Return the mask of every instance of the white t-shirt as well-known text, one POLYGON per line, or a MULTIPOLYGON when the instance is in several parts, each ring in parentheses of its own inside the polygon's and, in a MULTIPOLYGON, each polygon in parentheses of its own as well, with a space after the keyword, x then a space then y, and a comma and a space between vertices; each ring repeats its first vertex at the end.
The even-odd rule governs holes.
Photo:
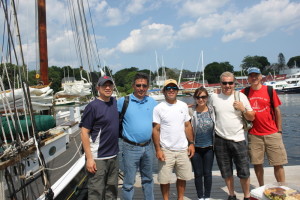
POLYGON ((172 150, 183 150, 187 149, 188 143, 185 132, 185 122, 190 121, 190 116, 188 112, 188 108, 187 104, 179 100, 177 100, 175 104, 170 104, 164 101, 159 104, 154 108, 153 115, 153 122, 159 124, 160 124, 160 145, 165 148, 172 150))
MULTIPOLYGON (((225 139, 230 140, 237 142, 244 140, 245 140, 245 138, 242 119, 242 115, 241 111, 237 110, 233 107, 234 99, 234 94, 233 94, 229 96, 225 95, 222 93, 218 94, 212 94, 211 97, 211 104, 214 108, 216 116, 215 117, 216 120, 215 125, 215 130, 216 134, 225 139)), ((240 93, 240 100, 248 111, 252 111, 252 109, 249 102, 247 97, 242 93, 240 93)))

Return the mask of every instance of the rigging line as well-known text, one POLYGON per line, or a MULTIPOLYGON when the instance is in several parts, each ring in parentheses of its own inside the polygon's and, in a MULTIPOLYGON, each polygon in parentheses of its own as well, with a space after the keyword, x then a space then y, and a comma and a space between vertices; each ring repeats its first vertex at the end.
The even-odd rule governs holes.
MULTIPOLYGON (((7 146, 8 144, 6 136, 2 122, 2 121, 1 119, 0 121, 0 125, 2 133, 3 133, 3 137, 5 145, 7 146)), ((0 112, 0 116, 2 120, 2 116, 2 115, 0 112)), ((0 158, 1 160, 2 155, 0 158)))
POLYGON ((4 19, 3 26, 2 41, 1 45, 2 43, 1 48, 1 53, 0 51, 1 55, 1 58, 0 63, 2 63, 4 55, 3 55, 5 43, 5 41, 4 43, 5 39, 6 25, 5 21, 4 19))
MULTIPOLYGON (((46 166, 45 160, 43 154, 40 149, 41 147, 40 145, 41 139, 38 133, 36 128, 36 124, 35 120, 33 116, 33 110, 30 96, 30 92, 28 84, 25 79, 25 81, 22 81, 22 88, 25 95, 26 102, 29 112, 32 124, 32 128, 33 134, 34 143, 36 147, 37 156, 39 161, 39 164, 43 166, 43 167, 47 167, 46 166), (38 137, 38 142, 37 140, 38 137), (26 88, 25 86, 26 84, 26 88)), ((42 173, 42 177, 44 181, 44 188, 48 189, 50 188, 49 175, 46 170, 45 172, 43 169, 42 173)))
POLYGON ((11 198, 12 199, 17 199, 17 196, 16 196, 14 184, 10 173, 6 167, 5 172, 5 177, 6 181, 9 194, 9 195, 11 198))
POLYGON ((45 170, 53 171, 61 169, 65 167, 71 163, 75 158, 77 155, 78 153, 80 155, 79 151, 81 150, 82 143, 80 143, 79 148, 78 146, 77 150, 72 158, 65 164, 59 167, 55 168, 45 168, 45 170))
POLYGON ((87 0, 87 2, 89 13, 90 16, 92 29, 95 43, 96 51, 96 56, 98 60, 98 64, 101 68, 101 62, 99 54, 99 51, 96 38, 95 35, 94 27, 91 13, 89 2, 89 0, 87 0))
MULTIPOLYGON (((23 101, 22 100, 22 105, 24 112, 25 117, 26 115, 25 119, 25 123, 28 124, 29 124, 27 116, 27 113, 25 105, 26 103, 25 102, 24 93, 22 93, 22 97, 23 101)), ((27 136, 29 140, 30 138, 30 133, 29 128, 30 127, 26 126, 27 132, 27 136)))
POLYGON ((4 5, 3 0, 1 0, 3 7, 3 9, 6 21, 8 32, 9 45, 10 47, 10 43, 12 45, 14 54, 16 60, 17 66, 18 64, 18 60, 16 51, 13 38, 12 33, 10 27, 10 25, 8 17, 7 4, 5 7, 5 3, 4 5))
MULTIPOLYGON (((5 90, 2 79, 0 76, 0 91, 4 91, 0 93, 1 97, 1 100, 4 102, 4 100, 8 101, 6 103, 8 104, 8 108, 10 108, 9 105, 8 99, 7 99, 5 90)), ((3 102, 4 108, 4 113, 6 114, 5 117, 8 123, 7 123, 10 133, 10 135, 13 142, 14 140, 14 138, 11 125, 10 126, 8 115, 7 116, 8 112, 6 108, 5 103, 4 104, 3 102)))
POLYGON ((74 33, 74 38, 73 36, 76 51, 77 57, 78 58, 79 58, 80 65, 83 66, 83 60, 81 52, 81 48, 78 36, 79 35, 78 32, 77 22, 75 12, 74 5, 72 0, 69 0, 68 6, 70 15, 70 20, 72 29, 74 33))
POLYGON ((79 17, 81 23, 82 37, 84 46, 86 51, 85 52, 88 65, 90 72, 92 71, 91 69, 91 65, 89 57, 90 53, 89 55, 88 51, 89 50, 86 39, 87 34, 86 32, 87 30, 83 27, 85 27, 84 24, 83 20, 84 16, 83 16, 81 11, 80 13, 81 8, 84 9, 80 6, 79 1, 80 0, 77 0, 78 9, 79 17))
MULTIPOLYGON (((118 96, 119 94, 119 92, 116 86, 114 79, 112 79, 113 83, 114 86, 115 84, 115 89, 117 93, 118 96)), ((111 72, 107 66, 104 66, 104 69, 106 67, 110 77, 112 77, 112 76, 111 72)))
MULTIPOLYGON (((15 120, 18 122, 19 126, 16 126, 16 131, 19 135, 19 130, 21 133, 22 138, 23 142, 25 140, 23 131, 21 127, 21 124, 19 114, 17 111, 16 103, 15 94, 15 86, 14 87, 14 88, 12 92, 13 96, 14 108, 14 112, 15 120)), ((17 67, 18 71, 19 70, 17 74, 17 80, 16 78, 18 85, 19 83, 19 78, 22 79, 21 74, 20 76, 21 71, 20 73, 20 67, 17 67)), ((15 84, 15 83, 14 81, 14 86, 15 84)))
MULTIPOLYGON (((6 50, 6 56, 2 55, 4 56, 1 58, 5 58, 4 57, 8 60, 8 56, 10 56, 10 60, 9 58, 10 61, 11 59, 10 51, 11 52, 10 46, 10 42, 9 33, 7 29, 7 39, 6 39, 7 41, 4 40, 5 39, 5 35, 6 31, 5 32, 6 26, 8 30, 9 28, 7 24, 7 20, 5 19, 4 18, 3 24, 4 28, 3 31, 4 29, 3 33, 3 53, 4 51, 4 47, 7 46, 5 52, 6 50), (5 44, 6 42, 6 46, 5 44)), ((5 15, 5 11, 3 7, 3 10, 3 11, 5 15)), ((5 5, 2 6, 4 7, 5 5)), ((13 62, 9 62, 11 63, 13 62)))
MULTIPOLYGON (((96 63, 97 61, 97 56, 95 51, 94 46, 92 42, 91 36, 89 32, 89 28, 88 27, 86 18, 85 9, 83 3, 82 3, 83 1, 81 0, 83 15, 84 19, 84 23, 87 35, 88 42, 88 46, 91 53, 90 53, 91 55, 91 60, 92 58, 92 57, 96 57, 96 63)), ((94 70, 93 64, 91 67, 93 68, 89 71, 91 72, 95 71, 94 70)))
POLYGON ((73 15, 70 17, 74 17, 73 18, 72 24, 74 35, 75 33, 74 42, 75 43, 77 48, 76 49, 77 55, 80 60, 80 65, 83 66, 83 60, 80 41, 79 35, 79 31, 77 23, 76 12, 75 13, 74 1, 71 0, 71 4, 69 5, 71 5, 70 9, 73 15))
MULTIPOLYGON (((21 138, 19 133, 20 129, 20 126, 15 122, 18 122, 20 123, 19 117, 18 119, 17 115, 16 100, 15 95, 15 80, 13 84, 13 86, 14 86, 12 91, 10 92, 12 92, 13 102, 13 109, 14 111, 12 116, 12 120, 15 130, 16 137, 18 146, 22 148, 21 138)), ((23 139, 24 141, 24 136, 22 130, 21 132, 21 136, 23 136, 22 140, 23 139)), ((15 72, 16 74, 16 70, 14 67, 14 77, 16 77, 15 72)), ((18 75, 17 76, 18 78, 18 75)))
MULTIPOLYGON (((18 23, 17 13, 14 0, 12 0, 13 13, 15 19, 17 35, 19 41, 20 55, 21 53, 22 62, 22 66, 25 66, 25 64, 23 52, 21 39, 19 27, 19 21, 18 23)), ((25 76, 24 68, 23 71, 23 72, 25 76)))
MULTIPOLYGON (((67 25, 68 23, 67 16, 67 12, 65 12, 64 15, 64 30, 68 40, 68 42, 66 42, 65 41, 66 47, 68 43, 69 49, 68 53, 64 54, 64 62, 67 63, 67 59, 72 60, 71 52, 73 49, 70 44, 71 44, 70 41, 70 35, 68 33, 68 29, 67 25)), ((71 66, 75 66, 72 64, 75 64, 71 62, 70 65, 71 66)))
POLYGON ((72 197, 75 193, 76 194, 78 187, 82 185, 86 179, 87 179, 88 175, 85 175, 81 180, 79 183, 80 184, 77 184, 75 189, 73 191, 66 199, 67 200, 72 199, 72 197))

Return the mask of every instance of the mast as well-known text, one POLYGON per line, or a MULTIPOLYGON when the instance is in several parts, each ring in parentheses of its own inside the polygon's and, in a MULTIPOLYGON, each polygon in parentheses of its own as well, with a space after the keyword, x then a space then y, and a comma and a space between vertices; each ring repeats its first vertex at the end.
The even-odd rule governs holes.
POLYGON ((205 87, 204 78, 204 66, 203 55, 203 51, 201 51, 201 56, 202 54, 201 58, 202 56, 202 68, 203 72, 202 74, 203 78, 202 76, 203 82, 203 87, 205 87))
POLYGON ((38 0, 38 30, 39 44, 39 48, 40 68, 40 79, 44 85, 47 85, 49 83, 48 76, 48 61, 47 42, 47 38, 46 19, 46 0, 38 0))

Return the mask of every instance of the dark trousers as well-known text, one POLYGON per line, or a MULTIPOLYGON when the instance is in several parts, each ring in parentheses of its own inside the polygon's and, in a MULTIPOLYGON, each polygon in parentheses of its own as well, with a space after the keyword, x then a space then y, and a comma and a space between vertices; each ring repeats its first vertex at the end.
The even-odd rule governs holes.
POLYGON ((95 160, 97 168, 97 170, 95 174, 89 173, 88 188, 88 200, 115 200, 117 199, 118 189, 118 180, 119 164, 118 157, 108 159, 104 160, 95 160))
POLYGON ((212 147, 200 148, 196 147, 194 156, 191 158, 194 174, 195 187, 196 187, 198 198, 210 198, 210 196, 212 185, 212 169, 214 158, 214 153, 212 147), (203 178, 204 180, 204 185, 203 182, 203 178))

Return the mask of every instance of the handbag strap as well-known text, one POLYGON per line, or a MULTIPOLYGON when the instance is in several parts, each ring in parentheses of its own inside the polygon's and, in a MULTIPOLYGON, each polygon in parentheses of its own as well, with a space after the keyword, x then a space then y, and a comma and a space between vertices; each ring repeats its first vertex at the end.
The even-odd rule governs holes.
MULTIPOLYGON (((235 101, 240 101, 240 92, 238 91, 234 91, 234 97, 235 101)), ((243 117, 246 121, 246 119, 242 113, 242 111, 240 111, 241 113, 242 119, 243 117)))
POLYGON ((239 91, 234 91, 234 97, 235 101, 240 101, 240 96, 239 91))

